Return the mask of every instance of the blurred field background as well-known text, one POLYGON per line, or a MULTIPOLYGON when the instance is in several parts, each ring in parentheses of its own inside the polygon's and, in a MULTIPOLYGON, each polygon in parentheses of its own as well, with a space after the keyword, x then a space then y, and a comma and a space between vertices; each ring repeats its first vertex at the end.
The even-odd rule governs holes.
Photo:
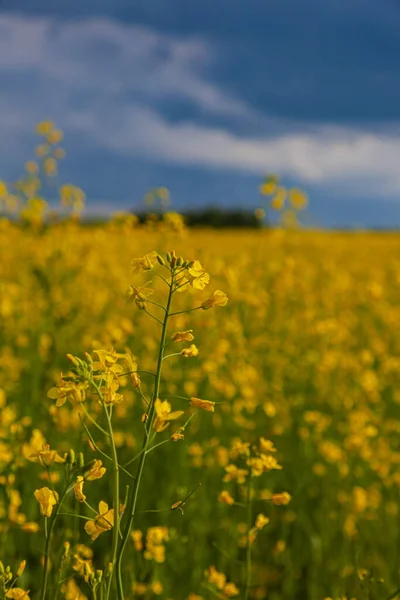
MULTIPOLYGON (((140 567, 140 593, 147 598, 210 598, 214 595, 204 587, 204 571, 212 564, 238 585, 242 586, 243 534, 247 529, 242 508, 217 501, 223 488, 237 497, 237 484, 222 482, 235 440, 252 441, 261 436, 274 442, 283 470, 269 472, 259 483, 255 499, 256 510, 271 518, 254 545, 251 599, 389 598, 400 584, 398 557, 400 549, 399 473, 400 455, 399 323, 400 315, 400 242, 398 234, 295 231, 280 229, 240 230, 190 229, 152 220, 145 225, 121 218, 89 228, 72 217, 49 226, 28 226, 3 218, 0 222, 0 520, 2 561, 14 565, 24 558, 29 565, 23 576, 24 589, 37 589, 43 537, 37 526, 40 511, 32 492, 42 485, 39 468, 24 458, 45 440, 61 454, 71 448, 84 449, 86 459, 99 458, 91 449, 75 408, 67 404, 57 410, 47 394, 61 372, 68 372, 67 352, 79 355, 97 348, 131 349, 141 369, 154 371, 158 324, 126 302, 126 290, 132 282, 130 260, 156 249, 198 258, 210 274, 213 288, 225 290, 230 301, 224 309, 177 315, 172 330, 193 329, 200 356, 189 360, 178 357, 165 361, 161 398, 170 394, 193 395, 221 403, 213 414, 197 411, 180 443, 165 445, 149 457, 138 510, 167 508, 201 484, 181 513, 139 514, 134 527, 145 534, 149 527, 168 526, 164 563, 145 558, 131 543, 128 559, 140 567), (285 489, 293 498, 288 506, 274 506, 262 500, 285 489)), ((124 402, 115 406, 114 417, 120 451, 128 457, 141 443, 143 402, 128 385, 124 391, 124 402)), ((91 543, 80 521, 62 517, 55 546, 61 552, 62 541, 85 543, 94 553, 94 562, 101 564, 109 549, 108 533, 91 543)), ((91 501, 110 498, 109 482, 104 477, 90 489, 91 501)), ((89 594, 82 579, 77 579, 83 594, 89 594)), ((142 376, 144 389, 150 383, 142 376)), ((190 300, 182 295, 182 306, 190 300)))

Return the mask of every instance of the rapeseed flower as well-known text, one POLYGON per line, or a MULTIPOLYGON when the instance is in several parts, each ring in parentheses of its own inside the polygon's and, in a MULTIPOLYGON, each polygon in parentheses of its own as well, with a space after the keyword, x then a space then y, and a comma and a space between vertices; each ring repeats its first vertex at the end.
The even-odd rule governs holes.
POLYGON ((34 492, 34 496, 40 506, 40 511, 42 516, 49 518, 52 514, 53 508, 58 502, 59 496, 57 492, 49 489, 48 487, 45 487, 38 489, 34 492))
POLYGON ((109 509, 108 505, 105 501, 100 501, 98 509, 98 515, 92 520, 86 522, 85 527, 85 531, 90 535, 92 540, 96 540, 100 534, 106 531, 111 530, 114 524, 114 509, 109 509))

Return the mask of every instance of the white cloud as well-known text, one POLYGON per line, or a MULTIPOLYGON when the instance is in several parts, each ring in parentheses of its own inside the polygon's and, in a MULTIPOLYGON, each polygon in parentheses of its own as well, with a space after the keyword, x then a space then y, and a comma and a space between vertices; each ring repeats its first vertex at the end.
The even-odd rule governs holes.
POLYGON ((211 46, 199 39, 182 39, 137 26, 123 24, 106 19, 91 19, 63 22, 47 18, 27 19, 19 15, 0 16, 0 75, 6 82, 0 100, 0 142, 7 160, 17 155, 19 144, 26 144, 26 135, 37 120, 49 117, 82 140, 86 149, 90 146, 129 156, 145 155, 161 161, 262 175, 270 171, 292 176, 303 184, 337 186, 349 193, 374 195, 378 192, 394 196, 400 193, 400 177, 397 159, 400 154, 400 133, 383 131, 381 135, 364 130, 320 125, 306 131, 294 122, 290 132, 286 123, 284 133, 261 137, 240 136, 227 129, 200 125, 194 121, 169 123, 154 107, 154 102, 170 98, 191 103, 198 110, 238 119, 244 124, 249 117, 258 118, 240 99, 232 97, 206 78, 205 69, 215 59, 211 46))
POLYGON ((400 174, 398 164, 400 153, 400 135, 374 134, 364 131, 322 126, 316 127, 310 132, 295 132, 257 139, 241 137, 222 129, 207 128, 193 123, 173 124, 166 121, 155 112, 137 106, 128 108, 119 115, 118 123, 110 127, 102 127, 102 117, 92 112, 77 114, 71 122, 72 127, 76 127, 87 136, 93 138, 96 144, 126 155, 144 155, 170 162, 262 175, 268 172, 275 172, 293 177, 303 183, 313 185, 329 184, 336 185, 350 193, 374 195, 378 192, 393 195, 400 193, 400 174))
POLYGON ((244 116, 248 110, 245 104, 229 95, 209 81, 202 73, 212 59, 212 53, 208 44, 197 38, 184 39, 170 36, 141 26, 127 25, 104 18, 92 18, 79 21, 68 21, 62 22, 49 18, 28 19, 15 15, 11 16, 0 16, 0 71, 16 73, 31 70, 43 78, 48 78, 49 85, 61 86, 67 93, 80 92, 98 93, 105 98, 112 98, 119 95, 134 94, 138 97, 156 100, 169 97, 189 101, 201 110, 217 114, 244 116))

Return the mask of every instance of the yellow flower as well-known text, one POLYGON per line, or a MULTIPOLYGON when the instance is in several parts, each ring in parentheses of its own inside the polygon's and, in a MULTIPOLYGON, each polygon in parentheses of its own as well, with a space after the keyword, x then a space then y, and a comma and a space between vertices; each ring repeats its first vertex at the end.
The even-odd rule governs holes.
POLYGON ((3 198, 7 196, 8 194, 7 186, 6 185, 4 181, 0 180, 0 198, 3 198))
POLYGON ((215 402, 200 399, 195 397, 191 397, 190 401, 190 405, 194 407, 197 407, 210 412, 214 412, 215 408, 215 402))
POLYGON ((64 463, 66 458, 62 458, 55 450, 50 450, 50 445, 44 444, 41 450, 32 453, 26 458, 30 461, 38 464, 44 468, 48 467, 54 463, 64 463))
POLYGON ((173 442, 179 441, 184 439, 184 430, 185 429, 181 428, 169 437, 173 442))
POLYGON ((247 474, 248 474, 248 470, 238 468, 235 464, 230 464, 225 467, 226 474, 223 480, 225 482, 232 481, 236 481, 240 484, 243 484, 245 482, 247 474))
POLYGON ((48 398, 57 400, 56 404, 57 408, 63 406, 68 399, 73 404, 78 404, 83 402, 86 400, 86 396, 85 392, 88 387, 88 382, 78 383, 71 381, 64 381, 62 374, 57 382, 57 386, 50 389, 47 394, 48 398))
POLYGON ((240 593, 239 590, 236 585, 232 582, 227 582, 229 583, 226 583, 223 589, 223 595, 227 597, 232 597, 236 596, 240 593))
POLYGON ((276 449, 272 441, 268 440, 263 437, 260 437, 259 443, 260 451, 263 452, 276 452, 276 449))
POLYGON ((208 582, 215 585, 219 590, 223 589, 226 583, 226 576, 223 572, 218 572, 212 564, 209 568, 205 573, 208 578, 208 582))
POLYGON ((106 471, 106 468, 102 466, 102 461, 98 459, 95 459, 88 464, 88 470, 84 474, 84 480, 88 481, 92 481, 102 478, 106 471))
POLYGON ((277 187, 278 179, 276 176, 268 176, 263 183, 259 188, 260 193, 263 195, 271 195, 275 192, 277 187))
POLYGON ((62 141, 64 134, 62 130, 52 130, 47 134, 46 139, 49 144, 55 145, 62 141))
POLYGON ((272 495, 272 500, 273 504, 278 506, 282 505, 286 505, 291 501, 291 497, 289 493, 287 492, 280 492, 282 493, 277 493, 272 495))
POLYGON ((116 373, 120 373, 123 369, 121 365, 116 364, 118 360, 121 356, 114 350, 108 351, 104 349, 100 349, 93 352, 98 356, 98 361, 93 363, 93 369, 95 370, 106 371, 110 370, 116 373))
POLYGON ((40 506, 40 511, 42 515, 49 518, 51 516, 53 508, 58 502, 59 497, 57 492, 49 489, 48 487, 44 487, 39 489, 34 492, 34 496, 40 506))
POLYGON ((22 530, 28 532, 32 533, 36 533, 38 532, 40 528, 38 523, 34 522, 25 522, 21 527, 22 530))
POLYGON ((30 160, 32 161, 28 161, 25 163, 25 167, 26 171, 30 174, 36 174, 38 171, 38 164, 34 161, 30 160))
POLYGON ((77 501, 81 502, 85 502, 86 498, 85 494, 83 493, 83 489, 84 479, 82 476, 78 476, 77 479, 76 483, 74 484, 73 489, 74 495, 77 501))
POLYGON ((225 307, 228 301, 228 298, 224 292, 220 290, 216 290, 210 298, 204 302, 203 302, 201 306, 203 310, 207 310, 212 308, 215 307, 225 307))
POLYGON ((143 257, 133 259, 131 265, 133 269, 133 274, 136 274, 142 271, 146 271, 151 270, 153 266, 157 259, 157 251, 153 251, 143 257))
POLYGON ((308 198, 306 193, 296 188, 292 188, 289 192, 289 201, 290 203, 295 209, 300 210, 306 208, 306 207, 308 203, 308 198))
POLYGON ((156 416, 153 423, 153 427, 156 432, 161 432, 165 430, 168 426, 170 421, 178 419, 178 418, 185 413, 182 411, 177 411, 171 412, 171 407, 170 403, 166 400, 162 401, 157 398, 154 405, 156 416))
POLYGON ((109 509, 108 505, 104 501, 100 501, 99 506, 99 512, 95 519, 86 522, 85 527, 85 531, 90 535, 92 540, 96 540, 100 534, 106 531, 111 530, 114 524, 114 509, 109 509))
POLYGON ((284 207, 285 202, 287 194, 287 189, 282 186, 277 188, 275 197, 271 200, 271 207, 275 210, 282 210, 284 207))
POLYGON ((57 173, 57 164, 56 160, 52 157, 49 157, 45 159, 43 164, 46 175, 47 175, 51 177, 56 175, 57 173))
POLYGON ((8 590, 6 594, 6 598, 10 599, 19 600, 30 600, 29 591, 26 591, 21 588, 17 588, 15 587, 9 590, 8 590))
POLYGON ((210 277, 208 273, 206 273, 200 262, 196 259, 188 269, 190 281, 189 281, 193 288, 200 290, 203 290, 210 280, 210 277))
POLYGON ((195 357, 199 355, 199 351, 197 347, 193 344, 190 347, 186 348, 184 348, 181 352, 182 356, 187 357, 195 357))
POLYGON ((143 535, 141 531, 139 530, 135 530, 131 532, 131 535, 134 545, 136 551, 142 551, 143 549, 143 535))
POLYGON ((267 525, 269 522, 269 518, 264 515, 265 514, 260 513, 256 518, 255 527, 259 530, 263 529, 265 525, 267 525))
POLYGON ((234 500, 234 499, 227 490, 222 490, 218 497, 219 502, 221 502, 225 503, 229 505, 233 505, 235 501, 234 500))
POLYGON ((128 295, 128 302, 131 303, 135 302, 138 308, 142 310, 146 308, 146 304, 148 297, 154 293, 153 289, 147 287, 151 282, 147 282, 144 286, 136 287, 130 286, 127 293, 128 295))
POLYGON ((48 120, 49 121, 43 121, 37 124, 36 129, 36 133, 39 135, 47 135, 52 131, 54 127, 54 123, 53 122, 48 120))
POLYGON ((190 342, 194 340, 193 331, 194 330, 186 330, 188 331, 178 332, 174 333, 171 337, 171 339, 175 342, 180 342, 184 341, 186 342, 190 342))

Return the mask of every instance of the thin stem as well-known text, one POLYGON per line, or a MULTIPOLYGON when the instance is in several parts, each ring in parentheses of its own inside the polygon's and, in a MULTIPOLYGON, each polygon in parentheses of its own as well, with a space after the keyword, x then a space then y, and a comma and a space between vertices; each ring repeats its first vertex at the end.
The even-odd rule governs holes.
POLYGON ((110 412, 108 410, 101 391, 93 380, 91 382, 95 389, 101 402, 106 417, 108 432, 108 434, 110 441, 113 469, 113 495, 114 521, 112 541, 111 560, 113 567, 108 580, 105 600, 109 600, 112 585, 114 568, 118 550, 119 536, 120 506, 119 491, 119 467, 118 456, 113 431, 111 416, 110 412))
POLYGON ((161 378, 163 355, 170 309, 173 292, 173 286, 174 278, 172 273, 171 285, 169 283, 169 290, 164 319, 162 326, 157 364, 156 375, 152 398, 149 408, 148 426, 145 429, 145 433, 139 462, 136 474, 136 479, 130 494, 127 513, 128 517, 124 528, 122 541, 119 548, 117 559, 117 584, 118 600, 124 600, 124 594, 122 580, 122 562, 123 554, 127 544, 135 515, 139 491, 148 447, 150 439, 150 434, 155 412, 154 407, 155 401, 159 394, 161 378))
POLYGON ((252 502, 251 498, 252 494, 252 477, 250 474, 247 489, 247 544, 246 548, 245 569, 245 587, 243 596, 243 600, 248 600, 249 596, 251 575, 251 548, 250 531, 252 523, 252 502))
POLYGON ((84 515, 79 515, 75 513, 61 512, 60 511, 59 516, 68 516, 82 519, 87 520, 93 520, 88 517, 82 516, 84 515))
POLYGON ((163 325, 163 322, 151 313, 145 308, 143 308, 144 312, 147 314, 156 321, 160 324, 163 325))
POLYGON ((183 355, 182 354, 181 352, 176 352, 178 353, 172 353, 163 357, 163 361, 164 360, 173 356, 183 355))
MULTIPOLYGON (((113 461, 112 457, 111 457, 102 451, 97 445, 94 439, 86 425, 81 418, 80 414, 78 413, 81 420, 81 422, 93 446, 97 452, 98 452, 107 459, 112 462, 114 462, 113 461)), ((120 469, 126 473, 129 477, 133 479, 133 476, 122 466, 118 463, 119 469, 120 469)))
MULTIPOLYGON (((170 284, 158 271, 151 269, 152 273, 153 273, 163 280, 169 287, 170 285, 170 284)), ((168 267, 167 268, 168 270, 168 267)))
POLYGON ((144 370, 133 370, 135 371, 131 371, 120 374, 117 374, 118 377, 122 377, 133 373, 143 373, 151 375, 156 378, 156 374, 152 372, 144 370))
MULTIPOLYGON (((101 432, 108 437, 109 435, 109 433, 102 428, 91 416, 86 409, 82 402, 81 407, 82 405, 82 409, 87 417, 96 427, 101 432)), ((96 389, 98 387, 93 381, 93 383, 96 389)))
POLYGON ((179 311, 172 313, 169 315, 170 317, 175 316, 180 314, 184 314, 198 310, 202 308, 203 307, 199 306, 191 309, 188 309, 183 311, 179 311))
POLYGON ((165 312, 165 307, 158 303, 154 301, 147 299, 146 302, 150 303, 160 308, 165 312))
POLYGON ((70 490, 72 486, 67 485, 58 503, 53 516, 51 519, 49 527, 48 526, 48 519, 49 518, 45 517, 45 533, 46 541, 44 555, 44 559, 42 581, 40 600, 45 600, 47 592, 48 583, 49 563, 49 558, 51 541, 55 523, 59 515, 61 510, 62 504, 67 494, 70 490))
POLYGON ((152 446, 146 451, 146 455, 147 454, 158 447, 167 443, 171 441, 170 438, 168 438, 158 443, 153 446, 152 446))

